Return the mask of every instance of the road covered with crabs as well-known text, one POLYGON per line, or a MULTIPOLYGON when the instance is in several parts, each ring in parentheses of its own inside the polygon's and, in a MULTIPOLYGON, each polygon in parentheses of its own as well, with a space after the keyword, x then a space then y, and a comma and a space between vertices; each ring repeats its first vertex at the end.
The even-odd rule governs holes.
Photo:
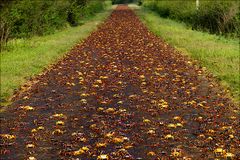
POLYGON ((196 62, 190 60, 150 32, 130 9, 126 6, 118 6, 104 23, 82 43, 75 46, 63 59, 35 78, 35 83, 17 95, 13 103, 5 112, 1 113, 0 155, 1 159, 50 160, 54 159, 89 160, 132 160, 161 159, 165 160, 172 159, 188 160, 219 159, 238 159, 240 155, 239 136, 240 129, 238 108, 228 99, 218 85, 204 71, 196 62))

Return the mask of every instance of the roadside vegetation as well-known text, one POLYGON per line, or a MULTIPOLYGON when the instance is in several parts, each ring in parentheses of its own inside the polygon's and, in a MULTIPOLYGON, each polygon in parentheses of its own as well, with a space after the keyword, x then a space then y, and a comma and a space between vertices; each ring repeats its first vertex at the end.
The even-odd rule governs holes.
POLYGON ((159 36, 183 53, 188 55, 192 58, 198 61, 202 67, 206 67, 206 69, 215 75, 225 88, 229 89, 236 102, 240 102, 240 70, 239 66, 240 62, 239 47, 239 39, 232 39, 221 36, 213 35, 206 32, 202 32, 193 30, 189 26, 184 23, 178 22, 173 20, 160 17, 158 13, 152 11, 147 8, 136 6, 138 5, 130 5, 130 7, 134 8, 139 16, 152 32, 159 36))
POLYGON ((178 21, 183 22, 192 27, 191 29, 200 30, 214 34, 218 34, 226 36, 235 37, 239 37, 240 29, 240 18, 239 5, 239 1, 233 0, 229 1, 225 0, 187 0, 189 1, 183 0, 153 0, 149 1, 147 0, 143 0, 143 6, 152 10, 159 14, 161 17, 173 19, 178 21))
POLYGON ((10 0, 2 0, 0 4, 0 38, 0 50, 6 49, 7 42, 12 39, 17 38, 29 38, 37 35, 40 36, 51 34, 57 31, 65 28, 69 26, 77 26, 82 24, 82 20, 87 17, 91 16, 99 12, 104 9, 104 5, 105 1, 99 0, 10 0))
POLYGON ((31 77, 42 72, 45 67, 54 62, 58 59, 62 57, 69 49, 81 40, 87 37, 91 32, 95 30, 100 23, 111 13, 111 2, 107 0, 104 4, 104 10, 99 13, 95 15, 92 14, 81 19, 82 24, 75 27, 68 27, 59 31, 55 31, 55 33, 42 36, 35 35, 30 38, 16 38, 9 40, 7 47, 2 51, 0 55, 1 61, 1 103, 2 105, 7 102, 10 97, 14 92, 18 88, 28 80, 31 77))

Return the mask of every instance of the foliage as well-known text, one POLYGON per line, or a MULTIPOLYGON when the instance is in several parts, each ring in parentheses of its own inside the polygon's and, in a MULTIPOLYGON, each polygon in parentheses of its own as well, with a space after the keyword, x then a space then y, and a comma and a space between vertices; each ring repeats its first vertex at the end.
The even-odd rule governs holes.
POLYGON ((226 33, 237 32, 239 35, 240 19, 239 5, 237 5, 237 2, 231 1, 210 1, 202 4, 199 9, 196 13, 196 19, 194 22, 193 20, 194 26, 202 28, 207 29, 212 33, 226 33))
POLYGON ((181 0, 176 1, 176 0, 171 1, 167 0, 154 0, 152 1, 144 1, 144 6, 152 10, 157 12, 161 16, 167 18, 175 19, 186 23, 192 26, 193 29, 200 29, 211 33, 228 35, 229 34, 234 36, 239 35, 240 22, 239 3, 238 1, 225 1, 221 0, 215 1, 200 1, 200 5, 198 9, 196 7, 196 1, 194 0, 185 1, 181 0))
POLYGON ((10 1, 6 0, 3 0, 1 4, 0 2, 0 11, 3 11, 1 10, 5 9, 5 12, 1 12, 0 13, 0 52, 1 50, 6 44, 9 38, 9 21, 7 21, 5 17, 6 17, 6 13, 7 13, 9 9, 10 1))
POLYGON ((101 11, 104 7, 104 1, 98 0, 49 0, 45 1, 31 0, 17 0, 13 1, 3 1, 1 6, 2 10, 0 14, 1 20, 0 19, 1 38, 1 44, 6 43, 9 38, 22 38, 31 37, 34 35, 43 35, 53 33, 54 31, 65 27, 69 24, 73 26, 80 24, 81 20, 85 17, 92 15, 97 12, 101 11))
POLYGON ((85 1, 87 0, 83 1, 71 0, 72 1, 71 5, 68 10, 68 17, 67 19, 70 24, 70 25, 75 26, 80 24, 82 18, 87 17, 93 15, 98 12, 99 12, 104 8, 103 1, 89 1, 91 0, 85 1))
POLYGON ((23 0, 25 1, 20 1, 13 4, 9 14, 9 19, 10 19, 12 23, 11 30, 11 36, 19 38, 24 37, 29 37, 33 35, 41 35, 50 33, 54 31, 55 29, 60 28, 66 23, 65 18, 66 20, 66 15, 63 11, 67 9, 67 3, 61 3, 61 1, 39 1, 23 0))

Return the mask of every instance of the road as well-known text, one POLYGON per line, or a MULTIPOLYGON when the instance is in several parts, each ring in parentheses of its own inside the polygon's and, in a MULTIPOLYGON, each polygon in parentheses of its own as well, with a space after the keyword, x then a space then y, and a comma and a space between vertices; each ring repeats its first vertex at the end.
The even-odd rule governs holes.
POLYGON ((62 59, 35 78, 31 87, 23 86, 21 93, 18 93, 13 103, 5 112, 1 113, 1 147, 0 151, 1 159, 25 159, 34 160, 61 159, 84 160, 91 159, 108 160, 133 159, 183 159, 187 160, 220 159, 236 159, 240 157, 239 135, 240 127, 236 106, 229 100, 216 82, 210 77, 205 72, 196 62, 183 55, 149 31, 134 13, 126 6, 119 5, 105 22, 82 43, 77 45, 62 59))

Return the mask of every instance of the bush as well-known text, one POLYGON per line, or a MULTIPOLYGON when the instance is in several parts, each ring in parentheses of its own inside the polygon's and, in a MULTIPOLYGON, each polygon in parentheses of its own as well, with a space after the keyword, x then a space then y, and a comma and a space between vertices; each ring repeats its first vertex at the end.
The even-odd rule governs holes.
POLYGON ((0 5, 1 12, 0 13, 0 31, 1 41, 0 50, 9 38, 23 38, 30 37, 36 35, 41 35, 53 33, 54 31, 65 27, 69 24, 72 26, 78 25, 83 18, 94 14, 100 11, 104 8, 104 1, 100 0, 45 0, 18 0, 12 1, 4 0, 0 5))
POLYGON ((69 4, 63 1, 38 1, 24 0, 22 1, 17 1, 13 3, 11 8, 10 11, 8 19, 11 20, 11 37, 21 38, 24 37, 30 37, 33 35, 40 35, 52 33, 53 31, 66 25, 66 13, 64 13, 68 5, 69 4))
POLYGON ((70 25, 73 26, 79 25, 82 18, 87 17, 93 15, 98 12, 99 12, 104 9, 104 1, 91 1, 93 0, 85 1, 79 1, 73 0, 73 1, 68 9, 68 15, 67 19, 70 25))
POLYGON ((239 5, 239 1, 225 1, 221 0, 217 1, 200 1, 200 5, 199 9, 196 9, 196 4, 195 0, 184 1, 182 0, 174 1, 160 0, 156 1, 144 1, 144 6, 158 13, 161 17, 169 18, 184 22, 192 26, 193 29, 200 29, 211 33, 228 35, 229 34, 235 35, 239 35, 240 22, 239 5))
POLYGON ((228 33, 232 33, 234 32, 239 33, 239 10, 238 5, 235 4, 234 1, 218 1, 212 2, 214 1, 210 1, 202 4, 197 12, 196 12, 194 21, 193 22, 193 26, 196 28, 201 28, 207 30, 211 33, 217 33, 221 34, 228 33))
POLYGON ((0 10, 3 11, 4 9, 4 12, 0 12, 0 53, 5 46, 6 45, 9 38, 10 32, 10 22, 12 21, 8 20, 7 21, 8 14, 7 14, 9 11, 10 1, 6 0, 3 0, 1 4, 0 2, 0 10))

